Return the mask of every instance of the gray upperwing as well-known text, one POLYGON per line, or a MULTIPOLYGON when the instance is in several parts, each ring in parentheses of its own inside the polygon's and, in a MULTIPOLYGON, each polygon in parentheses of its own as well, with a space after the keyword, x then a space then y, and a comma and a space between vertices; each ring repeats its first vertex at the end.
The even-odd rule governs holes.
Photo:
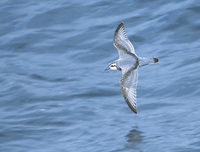
POLYGON ((123 56, 124 53, 130 52, 134 54, 135 54, 135 52, 134 48, 132 44, 129 40, 126 34, 124 23, 121 23, 117 28, 114 35, 113 44, 117 49, 118 51, 119 57, 123 56))
POLYGON ((138 74, 137 67, 132 67, 134 68, 131 68, 127 71, 124 73, 122 68, 122 77, 120 82, 121 88, 122 93, 124 98, 128 105, 134 113, 137 113, 136 96, 136 92, 137 84, 138 74))

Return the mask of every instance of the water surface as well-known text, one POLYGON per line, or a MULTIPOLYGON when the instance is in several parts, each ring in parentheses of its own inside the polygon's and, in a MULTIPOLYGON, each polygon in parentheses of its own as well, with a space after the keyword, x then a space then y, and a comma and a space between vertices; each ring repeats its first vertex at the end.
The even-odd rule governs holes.
POLYGON ((196 0, 151 1, 143 0, 112 1, 100 0, 87 1, 47 0, 39 1, 29 0, 0 0, 0 111, 0 151, 13 152, 45 152, 76 152, 100 152, 104 151, 111 152, 130 152, 134 151, 143 152, 159 151, 168 152, 200 152, 200 86, 200 50, 200 22, 199 18, 200 10, 200 3, 196 0), (119 83, 121 75, 119 71, 104 72, 107 63, 117 58, 118 54, 112 43, 113 35, 116 28, 122 20, 126 24, 128 36, 134 45, 138 56, 157 57, 161 61, 157 64, 148 66, 139 69, 139 79, 137 96, 138 102, 138 114, 136 115, 129 109, 121 94, 119 83))

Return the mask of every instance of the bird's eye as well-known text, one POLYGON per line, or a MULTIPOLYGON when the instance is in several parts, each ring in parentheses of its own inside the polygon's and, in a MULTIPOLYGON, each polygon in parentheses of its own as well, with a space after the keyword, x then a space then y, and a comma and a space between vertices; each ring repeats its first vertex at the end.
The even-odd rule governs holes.
POLYGON ((114 67, 114 65, 111 65, 111 67, 114 67))

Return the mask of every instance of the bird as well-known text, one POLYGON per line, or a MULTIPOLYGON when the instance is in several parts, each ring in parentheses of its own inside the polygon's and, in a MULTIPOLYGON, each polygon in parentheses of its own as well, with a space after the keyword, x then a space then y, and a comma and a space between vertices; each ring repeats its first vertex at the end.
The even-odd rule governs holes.
POLYGON ((133 45, 130 41, 127 36, 125 27, 124 22, 121 22, 115 31, 113 40, 113 44, 116 49, 117 49, 119 57, 118 59, 111 62, 110 62, 105 70, 117 70, 121 71, 122 75, 121 77, 120 84, 122 94, 125 100, 132 111, 137 114, 137 110, 136 93, 138 77, 138 68, 146 65, 155 63, 159 61, 158 58, 150 57, 151 58, 141 57, 137 56, 133 45))

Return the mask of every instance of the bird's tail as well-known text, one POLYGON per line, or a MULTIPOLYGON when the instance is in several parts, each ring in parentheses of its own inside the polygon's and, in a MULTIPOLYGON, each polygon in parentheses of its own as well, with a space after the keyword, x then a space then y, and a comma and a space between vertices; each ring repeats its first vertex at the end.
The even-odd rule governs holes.
POLYGON ((157 58, 142 58, 144 57, 141 58, 140 56, 139 61, 139 65, 140 67, 143 66, 150 64, 151 64, 155 63, 159 61, 157 58))

